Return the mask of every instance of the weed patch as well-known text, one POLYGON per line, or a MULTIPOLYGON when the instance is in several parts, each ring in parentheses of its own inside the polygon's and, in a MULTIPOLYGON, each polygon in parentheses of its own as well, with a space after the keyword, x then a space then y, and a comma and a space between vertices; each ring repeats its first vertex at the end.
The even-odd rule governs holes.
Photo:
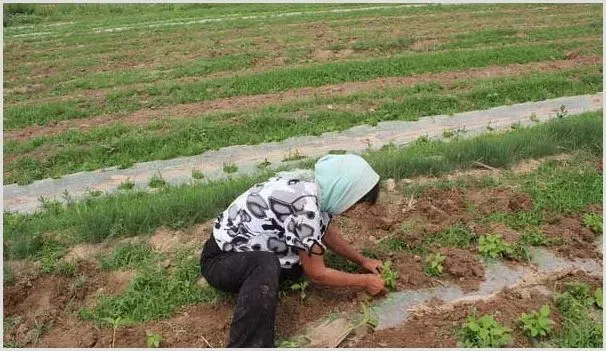
POLYGON ((142 267, 151 263, 150 260, 156 256, 151 245, 144 243, 127 243, 116 247, 112 251, 112 252, 100 258, 101 267, 106 270, 115 270, 131 268, 142 267))
POLYGON ((195 257, 182 255, 177 264, 173 273, 169 274, 162 268, 155 266, 147 266, 141 269, 122 295, 116 296, 103 295, 98 298, 96 304, 92 309, 84 308, 80 310, 80 316, 86 319, 91 319, 97 322, 101 322, 105 320, 119 318, 139 323, 152 320, 167 318, 177 307, 192 303, 203 303, 213 301, 218 293, 211 287, 201 288, 196 285, 200 270, 199 263, 195 257))

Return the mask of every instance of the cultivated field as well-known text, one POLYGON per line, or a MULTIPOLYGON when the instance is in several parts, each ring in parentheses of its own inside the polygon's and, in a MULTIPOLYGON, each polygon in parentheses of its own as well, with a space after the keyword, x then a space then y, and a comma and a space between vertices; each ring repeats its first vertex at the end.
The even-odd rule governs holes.
MULTIPOLYGON (((4 184, 26 185, 42 179, 113 166, 127 168, 138 162, 171 159, 238 144, 256 144, 394 120, 414 121, 423 116, 454 113, 565 96, 594 94, 602 91, 602 5, 547 5, 543 4, 411 6, 389 4, 275 5, 49 5, 4 9, 4 184)), ((470 294, 481 291, 493 264, 524 270, 536 269, 535 250, 547 250, 566 262, 584 260, 602 265, 602 112, 568 115, 564 105, 554 120, 528 128, 513 126, 510 131, 466 138, 464 129, 444 133, 445 142, 421 138, 405 149, 394 145, 363 155, 384 179, 378 207, 336 220, 354 246, 371 256, 391 261, 398 276, 392 294, 449 286, 470 294)), ((271 173, 260 164, 258 174, 205 184, 203 174, 192 171, 192 184, 170 187, 159 177, 150 181, 158 191, 140 192, 127 181, 116 194, 91 193, 87 199, 62 204, 43 200, 43 211, 33 214, 4 213, 4 347, 144 347, 158 341, 162 347, 217 347, 226 344, 235 297, 216 291, 199 278, 199 249, 211 233, 212 221, 238 194, 271 173)), ((538 275, 532 287, 507 289, 474 303, 431 300, 422 311, 393 328, 371 332, 359 327, 340 344, 351 347, 417 347, 502 346, 602 347, 601 276, 577 270, 538 275), (551 328, 541 327, 546 336, 525 334, 520 316, 550 306, 551 328), (496 330, 512 336, 483 341, 479 330, 496 330), (475 325, 467 318, 492 315, 499 325, 475 325)), ((326 318, 357 318, 357 312, 382 303, 358 291, 328 289, 310 284, 303 293, 284 285, 276 319, 280 346, 306 346, 305 328, 326 318)), ((330 253, 325 260, 332 267, 354 272, 359 268, 330 253)), ((296 152, 285 154, 285 160, 302 159, 301 167, 310 167, 314 161, 296 152)), ((229 174, 235 166, 226 163, 222 169, 229 174)), ((358 325, 373 325, 368 315, 358 325)))

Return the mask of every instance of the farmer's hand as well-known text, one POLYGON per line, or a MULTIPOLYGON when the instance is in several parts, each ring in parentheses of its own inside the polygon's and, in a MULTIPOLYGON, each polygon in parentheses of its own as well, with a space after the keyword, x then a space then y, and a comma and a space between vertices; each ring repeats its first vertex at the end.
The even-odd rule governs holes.
POLYGON ((382 266, 382 262, 378 260, 367 258, 366 257, 362 263, 362 267, 366 269, 368 271, 375 274, 380 274, 380 267, 382 266))
POLYGON ((367 282, 365 289, 368 293, 374 296, 380 293, 384 290, 385 286, 385 282, 384 281, 380 276, 373 274, 365 274, 367 282))

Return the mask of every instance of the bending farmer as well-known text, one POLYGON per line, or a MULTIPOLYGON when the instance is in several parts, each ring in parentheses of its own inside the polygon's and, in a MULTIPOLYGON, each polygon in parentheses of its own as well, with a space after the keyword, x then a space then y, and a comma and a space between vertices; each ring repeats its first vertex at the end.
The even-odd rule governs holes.
POLYGON ((265 182, 256 185, 241 195, 217 218, 212 236, 204 245, 201 257, 202 274, 210 285, 224 291, 238 293, 237 302, 231 326, 228 347, 274 347, 275 329, 275 316, 280 281, 300 277, 303 273, 315 284, 345 287, 360 287, 375 296, 384 289, 384 283, 379 274, 380 261, 364 257, 348 244, 337 227, 329 224, 332 217, 348 210, 361 203, 375 204, 379 189, 379 176, 364 159, 355 155, 329 155, 322 158, 316 163, 314 171, 298 171, 281 173, 265 182), (371 273, 365 274, 355 274, 342 272, 325 267, 322 255, 327 248, 361 266, 371 273))

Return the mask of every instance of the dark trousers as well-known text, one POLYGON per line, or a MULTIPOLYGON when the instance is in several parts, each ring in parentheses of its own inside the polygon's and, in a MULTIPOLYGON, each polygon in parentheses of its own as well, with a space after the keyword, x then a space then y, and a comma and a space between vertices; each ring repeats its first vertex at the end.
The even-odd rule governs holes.
POLYGON ((275 347, 275 318, 280 282, 287 280, 296 280, 301 278, 302 270, 300 266, 292 269, 281 269, 277 256, 271 252, 223 252, 212 237, 205 243, 201 256, 201 273, 210 285, 225 292, 238 293, 237 301, 231 325, 228 347, 275 347))

